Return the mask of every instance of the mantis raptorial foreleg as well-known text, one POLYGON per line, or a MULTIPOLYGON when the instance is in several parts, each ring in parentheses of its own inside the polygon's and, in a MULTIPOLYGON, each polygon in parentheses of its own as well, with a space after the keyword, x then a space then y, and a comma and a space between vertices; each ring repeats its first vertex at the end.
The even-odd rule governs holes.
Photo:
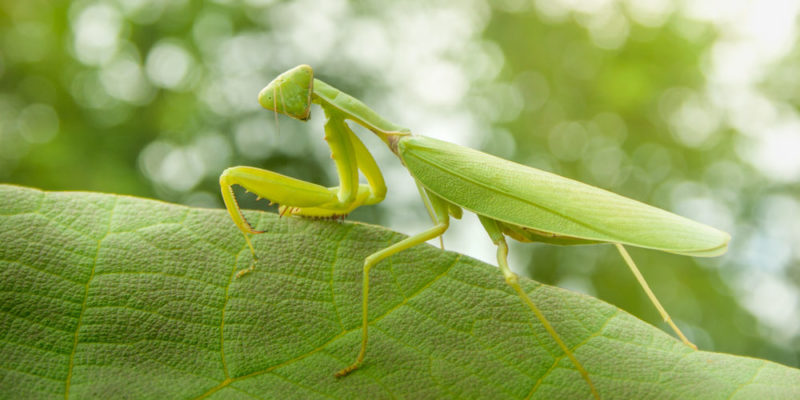
POLYGON ((240 166, 226 169, 220 177, 220 184, 225 205, 232 219, 242 232, 254 259, 249 268, 239 272, 237 276, 243 275, 253 270, 257 259, 256 253, 248 235, 263 232, 253 228, 246 220, 235 198, 232 186, 239 185, 259 196, 281 205, 280 212, 309 217, 325 218, 344 216, 359 206, 378 203, 385 197, 386 187, 381 173, 374 159, 363 144, 346 124, 344 116, 335 110, 330 110, 325 114, 328 118, 325 125, 325 138, 331 149, 331 154, 337 169, 340 185, 330 188, 289 177, 270 171, 252 167, 240 166), (359 169, 369 181, 367 185, 357 183, 359 169))
POLYGON ((258 259, 248 234, 264 233, 257 230, 246 220, 234 196, 233 185, 239 185, 261 197, 266 198, 275 203, 282 204, 280 213, 300 214, 319 217, 334 217, 340 215, 345 215, 366 201, 371 195, 369 188, 365 185, 360 186, 355 199, 345 204, 338 202, 337 195, 340 191, 338 187, 329 188, 282 175, 271 171, 250 167, 240 166, 226 169, 220 177, 223 199, 230 216, 242 233, 251 252, 253 258, 249 267, 237 273, 237 277, 247 274, 253 270, 258 259))

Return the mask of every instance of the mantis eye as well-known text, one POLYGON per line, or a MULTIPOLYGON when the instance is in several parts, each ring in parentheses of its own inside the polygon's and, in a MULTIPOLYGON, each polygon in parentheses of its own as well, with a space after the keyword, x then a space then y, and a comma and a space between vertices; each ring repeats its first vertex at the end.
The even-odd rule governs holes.
POLYGON ((278 76, 264 88, 261 91, 258 96, 259 103, 265 108, 291 117, 300 120, 307 120, 310 115, 311 95, 313 88, 313 71, 311 67, 307 65, 300 65, 278 76))

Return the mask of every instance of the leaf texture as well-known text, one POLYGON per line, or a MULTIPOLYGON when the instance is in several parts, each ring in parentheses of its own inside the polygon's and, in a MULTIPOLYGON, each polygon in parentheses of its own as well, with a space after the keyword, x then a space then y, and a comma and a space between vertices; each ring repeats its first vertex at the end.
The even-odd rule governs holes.
MULTIPOLYGON (((241 235, 223 210, 192 208, 139 198, 84 192, 48 192, 0 184, 0 398, 155 399, 420 398, 563 399, 590 398, 589 389, 571 363, 504 282, 497 268, 458 254, 423 245, 393 256, 373 269, 370 303, 370 343, 364 365, 345 379, 336 379, 332 374, 354 360, 360 341, 361 265, 367 255, 405 237, 383 228, 356 223, 281 218, 265 212, 248 212, 248 218, 268 233, 253 237, 260 258, 254 272, 237 279, 236 272, 247 267, 252 259, 241 235)), ((523 279, 523 284, 589 372, 603 398, 713 399, 800 398, 800 371, 767 361, 690 349, 659 330, 597 299, 523 279)))

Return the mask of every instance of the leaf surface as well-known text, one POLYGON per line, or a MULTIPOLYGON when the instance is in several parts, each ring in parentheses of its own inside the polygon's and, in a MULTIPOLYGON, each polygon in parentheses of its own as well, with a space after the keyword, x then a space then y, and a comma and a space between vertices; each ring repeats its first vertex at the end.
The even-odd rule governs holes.
MULTIPOLYGON (((255 271, 237 280, 236 272, 247 267, 252 259, 241 235, 223 210, 192 208, 139 198, 84 192, 47 192, 0 184, 0 398, 175 398, 247 399, 294 398, 590 398, 589 389, 577 371, 504 281, 496 267, 424 244, 380 262, 371 274, 370 342, 364 366, 344 379, 335 379, 332 374, 352 362, 359 347, 361 268, 365 256, 405 237, 398 233, 365 224, 283 218, 265 212, 248 212, 248 219, 269 232, 253 238, 260 258, 255 271)), ((524 286, 585 366, 603 398, 715 399, 800 398, 800 371, 764 360, 691 350, 665 333, 600 300, 523 279, 524 286)))

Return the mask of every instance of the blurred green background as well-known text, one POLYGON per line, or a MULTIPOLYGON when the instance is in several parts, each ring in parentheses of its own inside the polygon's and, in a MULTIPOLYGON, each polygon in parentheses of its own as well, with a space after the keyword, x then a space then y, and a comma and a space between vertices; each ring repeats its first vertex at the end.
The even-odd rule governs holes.
MULTIPOLYGON (((197 206, 222 207, 217 180, 222 169, 234 165, 257 166, 326 185, 335 185, 335 173, 323 140, 320 111, 306 124, 281 117, 277 127, 273 115, 257 106, 256 95, 277 74, 301 62, 312 65, 320 78, 365 101, 388 119, 419 133, 466 145, 608 189, 724 229, 733 235, 729 254, 717 259, 697 259, 634 249, 630 251, 662 302, 699 348, 771 359, 791 366, 800 366, 800 186, 800 84, 797 18, 800 11, 794 2, 645 1, 600 0, 320 1, 221 0, 210 2, 175 0, 90 1, 0 0, 0 181, 53 190, 87 190, 144 196, 197 206)), ((515 243, 511 263, 522 275, 599 297, 668 330, 612 246, 560 247, 515 243)), ((357 130, 378 159, 389 182, 389 196, 383 204, 358 210, 350 218, 383 225, 411 234, 430 224, 411 180, 390 152, 366 131, 357 130)), ((494 250, 474 216, 467 216, 444 237, 446 246, 494 264, 494 250)), ((264 203, 245 196, 245 206, 266 208, 264 203)))

